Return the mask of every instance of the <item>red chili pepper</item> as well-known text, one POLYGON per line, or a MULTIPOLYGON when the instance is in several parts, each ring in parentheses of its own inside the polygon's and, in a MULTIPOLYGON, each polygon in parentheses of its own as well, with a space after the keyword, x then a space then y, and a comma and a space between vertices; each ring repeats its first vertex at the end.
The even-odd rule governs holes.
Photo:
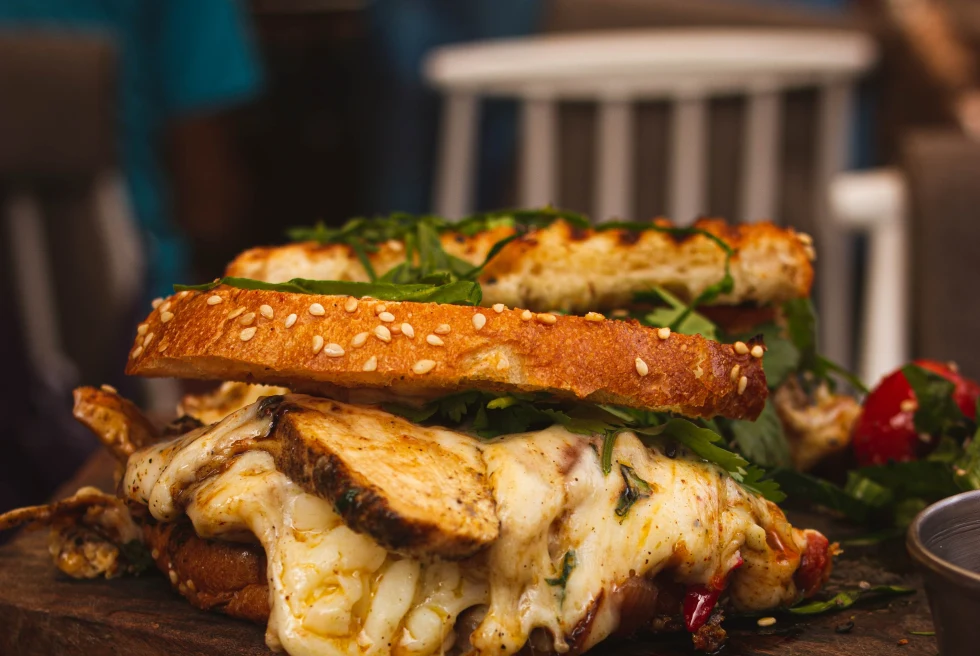
POLYGON ((722 590, 727 586, 727 580, 731 573, 743 565, 744 561, 739 553, 736 561, 729 572, 718 580, 712 579, 712 586, 700 585, 689 586, 684 599, 683 609, 686 627, 690 633, 694 633, 704 625, 710 617, 722 590))
POLYGON ((684 600, 683 609, 686 628, 689 632, 694 633, 704 625, 710 617, 721 591, 702 585, 689 586, 684 600))

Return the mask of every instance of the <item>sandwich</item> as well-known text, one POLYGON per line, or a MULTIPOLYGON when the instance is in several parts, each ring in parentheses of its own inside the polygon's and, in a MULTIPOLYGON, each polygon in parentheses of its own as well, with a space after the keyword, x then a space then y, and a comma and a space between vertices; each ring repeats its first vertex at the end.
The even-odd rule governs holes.
POLYGON ((138 570, 140 545, 180 595, 199 608, 267 624, 267 645, 290 654, 581 653, 610 637, 673 631, 689 632, 696 648, 712 652, 724 643, 723 614, 772 610, 815 594, 829 576, 836 547, 817 531, 792 527, 777 505, 779 487, 726 444, 718 422, 754 421, 767 408, 766 343, 762 338, 726 343, 628 317, 636 293, 658 288, 685 307, 675 329, 696 312, 692 301, 725 299, 738 305, 755 293, 782 300, 793 285, 809 284, 805 269, 792 284, 763 275, 807 262, 806 241, 775 227, 678 229, 659 223, 595 232, 563 222, 527 225, 494 217, 447 229, 432 220, 364 223, 338 241, 247 252, 232 263, 225 278, 160 299, 137 331, 126 372, 225 382, 215 393, 184 399, 179 420, 158 428, 111 388, 75 390, 75 413, 120 461, 120 478, 115 495, 85 489, 69 500, 1 516, 0 528, 32 520, 52 524, 52 552, 60 568, 76 576, 112 576, 138 570), (741 264, 752 240, 738 254, 722 237, 758 229, 781 263, 741 264), (631 276, 627 248, 644 248, 649 269, 631 276), (593 285, 580 265, 591 251, 596 259, 593 285), (617 262, 625 292, 614 289, 617 262), (658 256, 649 235, 670 252, 658 256))

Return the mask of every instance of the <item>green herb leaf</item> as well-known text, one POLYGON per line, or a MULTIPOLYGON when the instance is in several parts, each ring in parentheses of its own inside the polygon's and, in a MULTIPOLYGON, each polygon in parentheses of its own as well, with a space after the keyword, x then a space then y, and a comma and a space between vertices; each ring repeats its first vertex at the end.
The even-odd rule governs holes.
POLYGON ((792 300, 783 304, 782 310, 786 323, 788 337, 800 353, 799 372, 810 372, 820 381, 826 381, 833 390, 835 381, 830 374, 835 374, 843 378, 856 390, 865 394, 869 390, 859 378, 839 365, 820 355, 817 351, 816 329, 817 319, 811 300, 806 298, 792 300))
POLYGON ((862 523, 866 521, 874 508, 861 500, 855 498, 839 487, 830 482, 802 472, 786 468, 782 468, 770 472, 770 476, 779 484, 781 489, 792 499, 805 499, 811 502, 842 514, 851 520, 862 523))
POLYGON ((812 370, 816 367, 816 315, 811 301, 808 297, 785 302, 782 307, 782 312, 786 322, 786 327, 789 338, 799 352, 801 368, 812 370))
POLYGON ((896 499, 913 498, 936 500, 955 494, 961 491, 954 481, 951 467, 943 462, 924 459, 925 460, 897 463, 889 463, 885 465, 859 468, 854 475, 868 478, 891 491, 896 499))
POLYGON ((840 592, 827 601, 816 601, 794 606, 788 609, 789 613, 800 615, 812 615, 849 608, 859 600, 868 597, 880 598, 915 594, 915 589, 897 586, 877 586, 866 590, 850 590, 840 592))
POLYGON ((560 575, 555 578, 546 578, 545 581, 552 586, 556 586, 561 588, 559 595, 560 605, 562 605, 565 597, 566 587, 571 573, 577 565, 577 560, 575 551, 570 549, 564 555, 562 561, 560 575))
POLYGON ((730 472, 737 480, 741 480, 749 463, 741 455, 715 445, 723 439, 720 435, 708 429, 699 427, 689 420, 678 418, 672 418, 660 426, 645 428, 638 427, 633 429, 645 443, 647 437, 658 437, 664 435, 671 437, 681 443, 694 453, 703 459, 716 464, 730 472))
POLYGON ((618 434, 626 430, 634 431, 645 443, 662 436, 676 439, 698 456, 722 467, 746 488, 776 502, 785 498, 774 481, 767 478, 764 471, 749 464, 742 456, 714 444, 723 440, 722 436, 710 428, 699 426, 688 420, 657 413, 614 406, 593 406, 586 404, 573 404, 538 395, 516 394, 500 396, 484 392, 470 391, 447 396, 419 407, 383 404, 385 410, 416 421, 425 421, 469 431, 482 438, 539 430, 555 424, 563 425, 569 432, 590 436, 601 436, 600 464, 604 474, 611 473, 613 451, 618 434))
POLYGON ((955 386, 953 382, 938 374, 913 364, 902 367, 902 372, 915 394, 918 407, 914 415, 915 428, 918 432, 938 436, 946 433, 951 426, 961 424, 964 417, 953 397, 955 386))
POLYGON ((954 479, 959 488, 964 491, 980 489, 980 427, 971 440, 965 444, 962 454, 955 462, 953 468, 954 479))
POLYGON ((509 209, 475 214, 462 219, 458 222, 450 225, 452 229, 468 236, 500 227, 513 227, 518 226, 530 228, 545 228, 557 220, 562 219, 574 227, 584 229, 592 227, 588 218, 581 214, 550 207, 534 209, 509 209))
POLYGON ((872 508, 880 508, 886 506, 894 500, 894 495, 891 489, 876 482, 866 477, 853 470, 848 472, 847 480, 844 491, 853 498, 861 501, 872 508))
POLYGON ((463 305, 478 305, 482 297, 482 290, 477 283, 469 281, 457 281, 442 285, 422 284, 398 284, 382 282, 325 281, 296 278, 282 283, 270 283, 246 278, 226 277, 210 283, 199 285, 174 285, 174 291, 209 291, 221 285, 244 289, 306 294, 354 296, 358 298, 369 296, 380 300, 441 303, 463 305))
POLYGON ((782 491, 778 482, 771 478, 770 474, 761 468, 750 465, 743 476, 740 484, 745 488, 759 495, 768 500, 778 504, 786 499, 786 494, 782 491))
POLYGON ((783 430, 782 423, 770 398, 766 403, 762 412, 755 422, 735 420, 728 423, 740 451, 752 462, 766 468, 791 466, 789 445, 783 430))
POLYGON ((916 636, 928 637, 932 637, 936 635, 936 631, 909 631, 908 634, 916 636))
POLYGON ((652 493, 652 489, 650 484, 636 474, 635 470, 631 467, 619 462, 621 472, 624 482, 624 488, 619 498, 615 511, 616 515, 621 518, 626 517, 633 505, 641 499, 649 497, 652 493))
POLYGON ((666 307, 658 307, 640 319, 642 324, 654 327, 670 327, 672 331, 683 334, 699 334, 708 339, 717 340, 717 326, 703 315, 695 311, 677 297, 660 287, 654 287, 654 289, 634 295, 634 300, 638 302, 666 303, 666 307))
POLYGON ((608 475, 611 471, 612 467, 612 455, 616 439, 620 431, 618 430, 607 430, 603 436, 601 456, 601 468, 604 475, 608 475))

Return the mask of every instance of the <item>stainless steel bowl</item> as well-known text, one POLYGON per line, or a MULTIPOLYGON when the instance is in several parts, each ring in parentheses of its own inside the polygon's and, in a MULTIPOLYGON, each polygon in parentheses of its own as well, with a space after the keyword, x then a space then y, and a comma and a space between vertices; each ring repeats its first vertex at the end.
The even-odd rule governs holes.
POLYGON ((907 533, 907 549, 923 574, 925 587, 929 600, 940 651, 943 656, 976 656, 980 651, 980 552, 980 490, 955 495, 929 506, 915 518, 907 533))

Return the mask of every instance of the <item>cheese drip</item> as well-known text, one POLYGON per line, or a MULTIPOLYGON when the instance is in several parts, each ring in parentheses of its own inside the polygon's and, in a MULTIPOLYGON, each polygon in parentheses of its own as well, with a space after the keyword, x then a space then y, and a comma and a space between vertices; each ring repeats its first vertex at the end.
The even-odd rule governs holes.
MULTIPOLYGON (((443 653, 454 644, 456 618, 466 609, 479 605, 487 610, 468 640, 475 654, 513 655, 537 628, 551 633, 556 652, 583 651, 613 633, 620 621, 614 590, 633 576, 652 577, 663 571, 682 584, 719 584, 729 575, 730 600, 738 610, 759 610, 790 602, 798 595, 792 579, 806 538, 788 524, 777 507, 748 493, 718 467, 682 455, 673 459, 643 445, 632 432, 619 435, 613 454, 614 472, 603 475, 594 442, 559 427, 482 442, 457 432, 457 439, 475 444, 481 454, 500 520, 500 536, 487 550, 465 561, 407 557, 385 550, 373 537, 350 530, 327 501, 305 492, 277 469, 274 454, 261 448, 273 422, 259 411, 261 402, 234 413, 220 423, 132 455, 126 471, 126 489, 131 498, 146 504, 157 519, 172 520, 184 509, 201 537, 237 539, 253 533, 267 553, 271 613, 267 633, 268 646, 299 656, 318 654, 423 655, 443 653), (622 518, 614 512, 625 485, 619 465, 629 467, 652 488, 622 518), (562 582, 562 562, 573 552, 575 565, 562 582), (569 640, 583 621, 590 624, 574 643, 569 640)), ((381 413, 377 409, 345 407, 347 412, 381 413)))

